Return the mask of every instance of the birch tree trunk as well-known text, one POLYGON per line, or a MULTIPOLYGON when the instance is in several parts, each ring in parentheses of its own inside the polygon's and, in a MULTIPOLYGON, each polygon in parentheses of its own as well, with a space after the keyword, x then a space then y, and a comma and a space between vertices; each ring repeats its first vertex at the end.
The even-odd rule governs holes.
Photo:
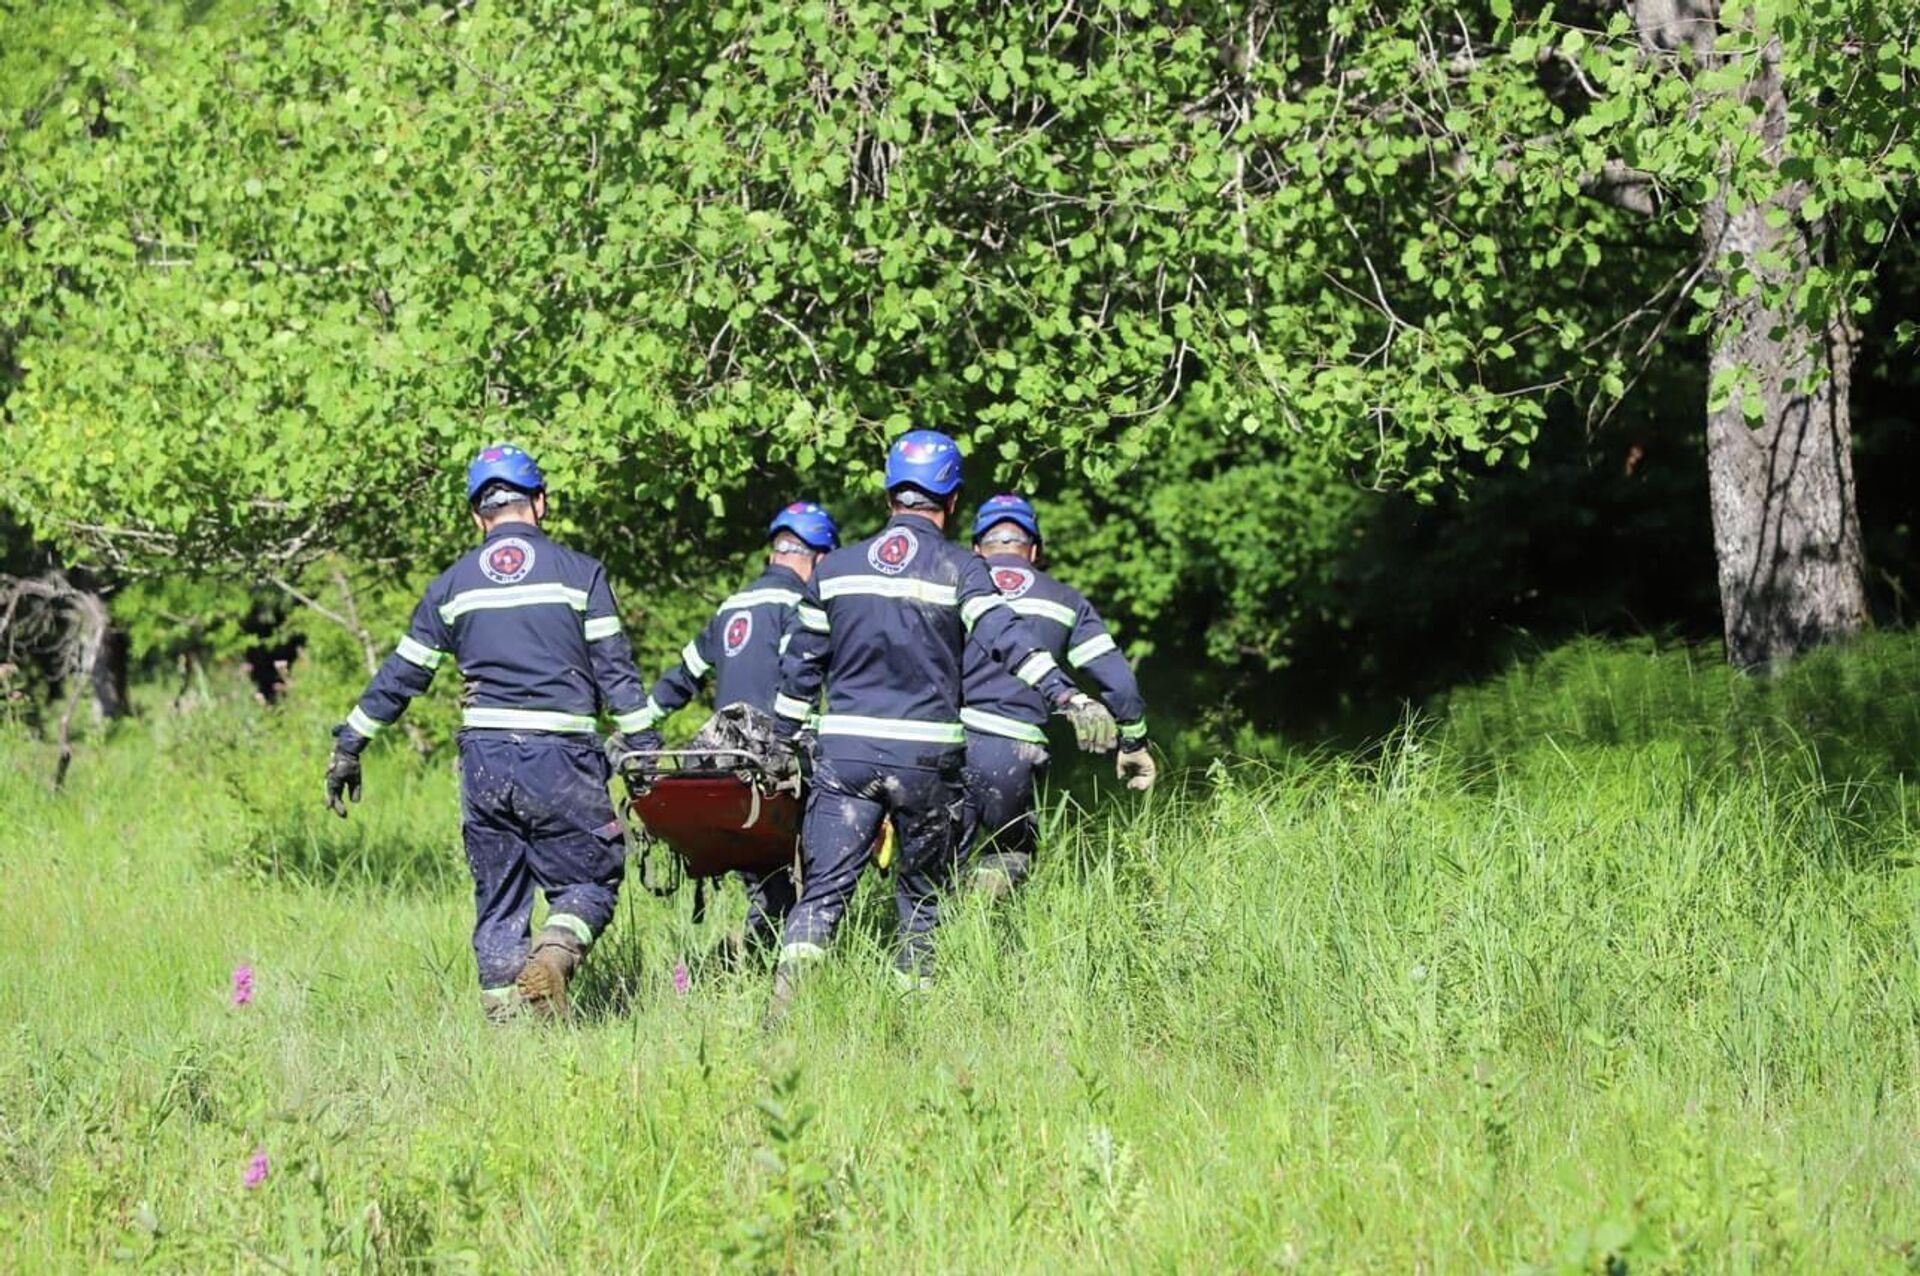
MULTIPOLYGON (((1864 566, 1851 456, 1850 393, 1853 343, 1844 314, 1813 324, 1795 307, 1801 284, 1814 261, 1820 227, 1805 224, 1798 212, 1808 192, 1801 182, 1776 182, 1771 200, 1741 205, 1729 197, 1731 172, 1723 172, 1717 193, 1701 210, 1702 249, 1721 294, 1709 334, 1711 385, 1735 390, 1717 394, 1707 420, 1709 487, 1727 656, 1739 668, 1766 669, 1820 644, 1853 635, 1865 622, 1864 566)), ((1724 54, 1715 50, 1719 14, 1713 0, 1644 0, 1635 8, 1643 39, 1651 49, 1689 48, 1698 67, 1728 56, 1751 62, 1745 83, 1764 162, 1778 167, 1787 156, 1788 111, 1779 38, 1724 54)))

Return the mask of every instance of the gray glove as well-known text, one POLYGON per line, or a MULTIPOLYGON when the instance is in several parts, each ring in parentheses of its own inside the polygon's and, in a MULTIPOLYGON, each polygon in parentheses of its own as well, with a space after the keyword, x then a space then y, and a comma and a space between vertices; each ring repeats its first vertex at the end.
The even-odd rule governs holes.
POLYGON ((604 746, 606 755, 613 770, 626 780, 643 779, 654 771, 654 759, 641 755, 656 753, 665 747, 663 738, 657 730, 645 729, 631 734, 616 732, 608 736, 604 746))
POLYGON ((348 816, 348 800, 358 803, 362 796, 362 770, 359 756, 336 748, 331 755, 326 773, 326 801, 329 808, 343 820, 348 816))
POLYGON ((1082 693, 1076 691, 1056 706, 1057 711, 1067 718, 1074 731, 1078 747, 1085 752, 1105 753, 1113 750, 1117 744, 1118 730, 1116 722, 1111 713, 1105 706, 1082 693))

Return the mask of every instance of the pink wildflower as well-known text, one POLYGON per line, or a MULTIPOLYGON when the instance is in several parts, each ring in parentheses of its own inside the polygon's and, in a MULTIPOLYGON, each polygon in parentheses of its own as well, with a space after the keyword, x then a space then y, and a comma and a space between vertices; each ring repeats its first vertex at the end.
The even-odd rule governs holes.
POLYGON ((255 1189, 262 1185, 269 1175, 269 1159, 265 1149, 257 1149, 249 1161, 243 1175, 243 1186, 248 1189, 255 1189))
POLYGON ((675 965, 672 974, 672 981, 675 992, 681 996, 687 995, 690 990, 690 974, 687 966, 683 961, 675 965))
POLYGON ((236 1007, 244 1007, 252 1001, 254 988, 252 967, 248 964, 243 964, 236 967, 232 974, 232 983, 231 1004, 236 1007))

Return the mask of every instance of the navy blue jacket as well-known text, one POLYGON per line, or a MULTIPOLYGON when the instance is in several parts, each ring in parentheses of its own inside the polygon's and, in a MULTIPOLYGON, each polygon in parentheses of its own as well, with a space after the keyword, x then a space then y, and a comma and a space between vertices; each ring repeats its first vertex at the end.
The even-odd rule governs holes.
POLYGON ((782 664, 782 690, 775 711, 794 728, 809 715, 825 683, 826 704, 818 725, 819 748, 825 757, 885 764, 935 767, 965 744, 960 714, 963 653, 969 638, 1051 704, 1072 694, 1074 687, 998 593, 983 560, 948 540, 929 518, 901 512, 877 534, 822 557, 799 605, 782 664))
MULTIPOLYGON (((1143 748, 1146 742, 1145 706, 1133 672, 1095 608, 1077 591, 1014 554, 995 554, 984 558, 994 584, 1011 609, 1026 621, 1036 640, 1061 664, 1086 673, 1120 726, 1121 749, 1143 748)), ((969 729, 1044 744, 1048 705, 1032 688, 1013 676, 981 646, 970 642, 965 653, 965 704, 959 716, 969 729)))
POLYGON ((430 584, 395 652, 385 661, 335 737, 340 750, 357 754, 370 738, 397 720, 412 698, 427 690, 438 667, 452 658, 464 680, 463 721, 467 729, 595 733, 599 714, 609 714, 619 730, 638 730, 644 723, 642 685, 601 563, 557 544, 528 522, 497 525, 483 541, 430 584))
POLYGON ((780 656, 794 612, 805 587, 801 577, 789 567, 772 565, 745 589, 728 597, 696 636, 683 648, 680 660, 658 679, 645 705, 650 726, 692 701, 703 678, 713 673, 715 706, 746 703, 771 715, 780 686, 780 656))

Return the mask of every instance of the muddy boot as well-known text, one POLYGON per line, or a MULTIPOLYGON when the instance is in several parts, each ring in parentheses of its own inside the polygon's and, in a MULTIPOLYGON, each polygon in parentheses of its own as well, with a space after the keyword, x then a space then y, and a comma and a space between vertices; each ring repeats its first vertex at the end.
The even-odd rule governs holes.
POLYGON ((971 882, 973 893, 993 903, 1004 901, 1012 895, 1014 888, 1013 878, 1003 869, 997 865, 977 867, 972 874, 971 882))
POLYGON ((515 983, 515 989, 529 1011, 539 1017, 559 1021, 569 1019, 568 984, 581 959, 582 949, 578 939, 571 932, 550 927, 542 930, 536 938, 533 950, 515 983))
POLYGON ((526 1003, 515 986, 509 985, 503 988, 482 990, 481 1002, 486 1021, 494 1026, 510 1023, 522 1017, 526 1010, 526 1003))
POLYGON ((772 994, 763 1022, 763 1027, 769 1030, 779 1027, 791 1012, 797 997, 798 987, 803 973, 794 962, 784 961, 775 966, 772 994))

